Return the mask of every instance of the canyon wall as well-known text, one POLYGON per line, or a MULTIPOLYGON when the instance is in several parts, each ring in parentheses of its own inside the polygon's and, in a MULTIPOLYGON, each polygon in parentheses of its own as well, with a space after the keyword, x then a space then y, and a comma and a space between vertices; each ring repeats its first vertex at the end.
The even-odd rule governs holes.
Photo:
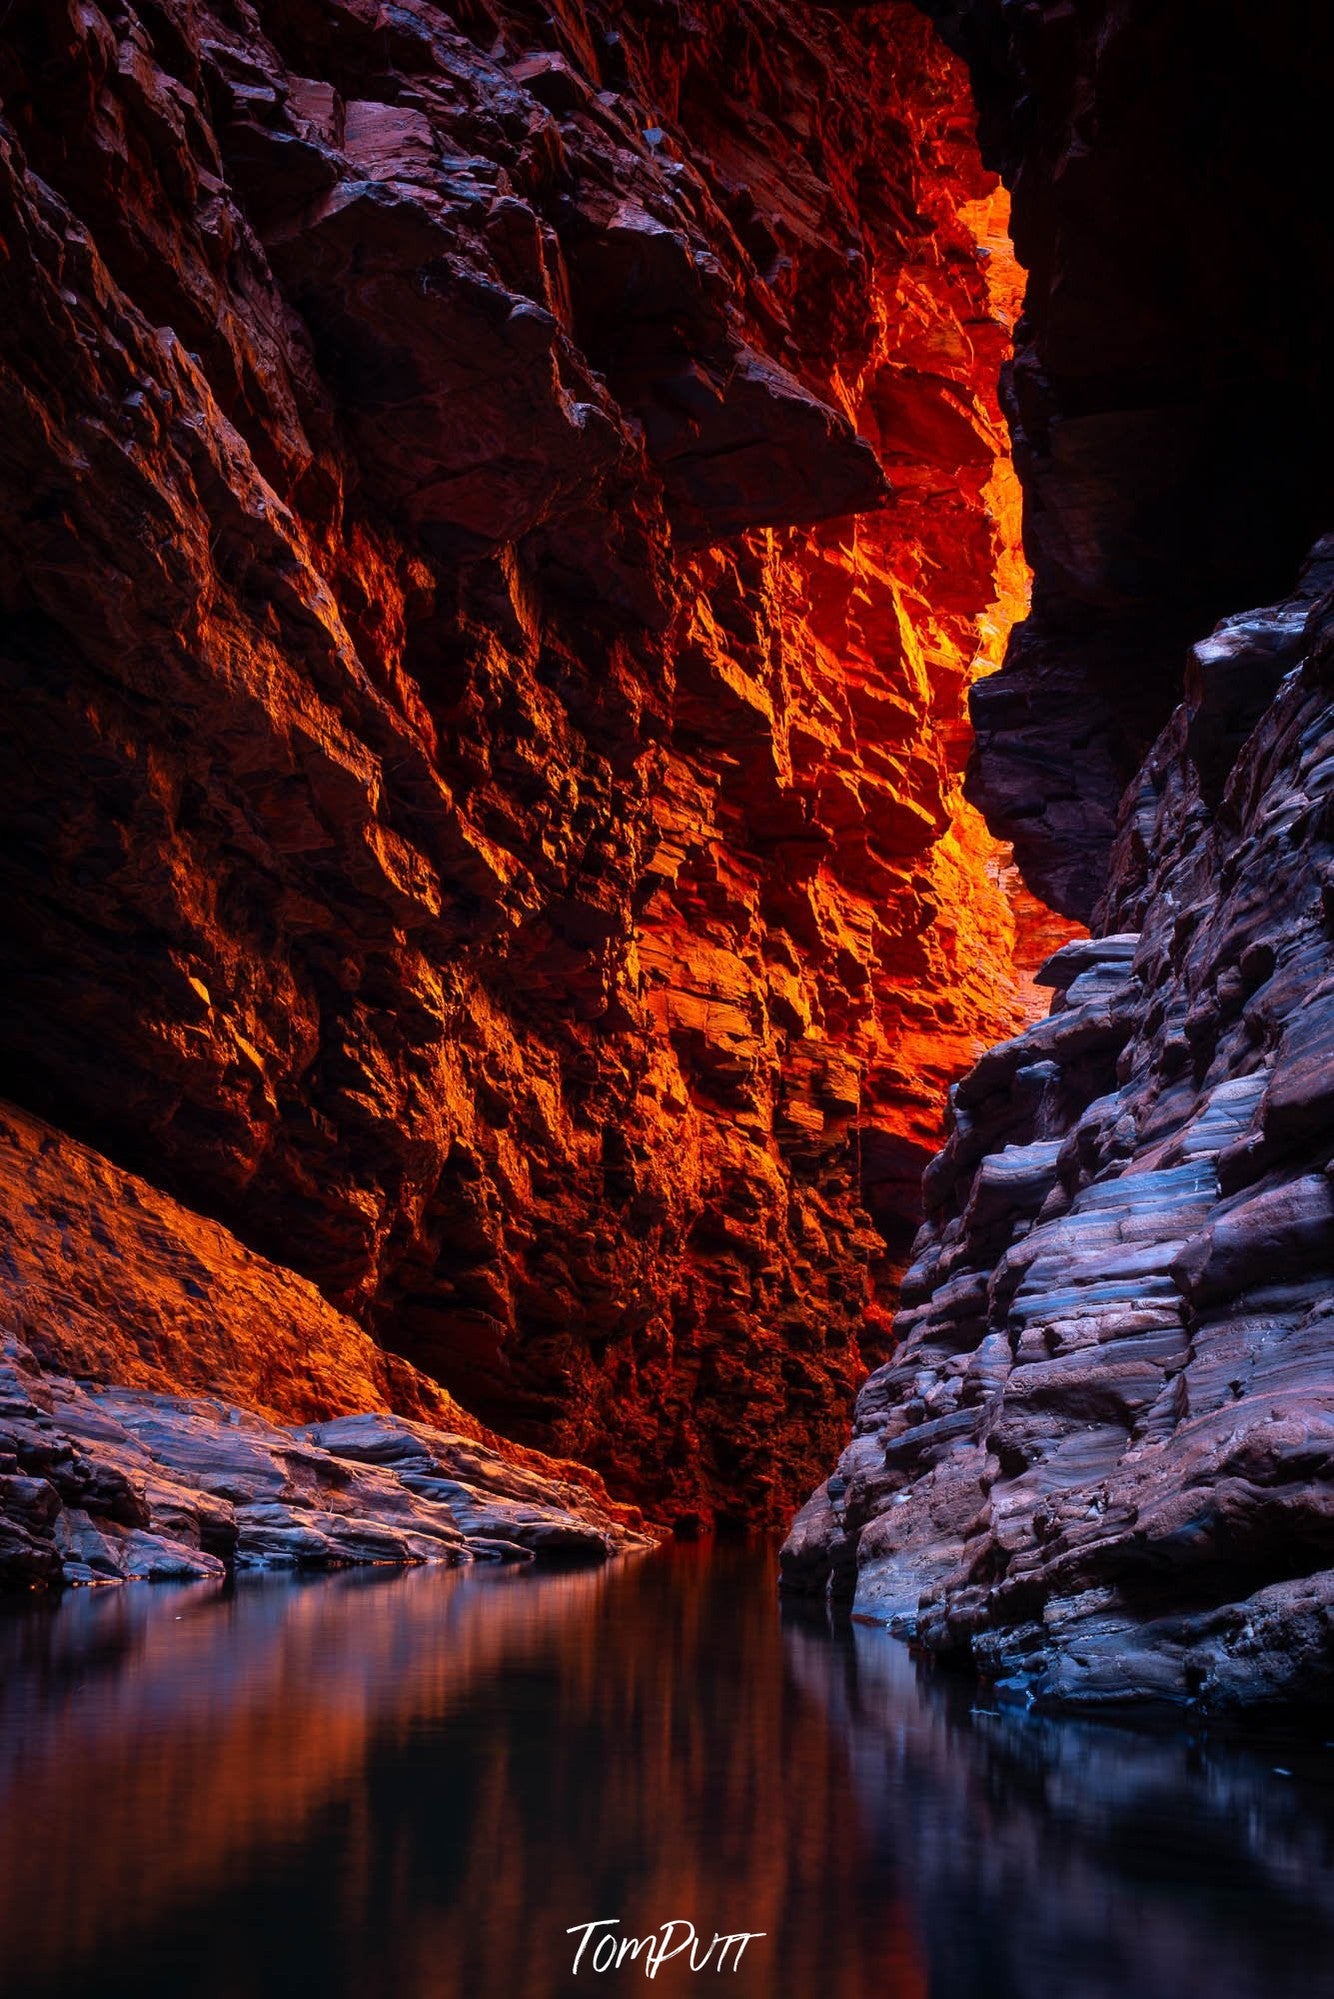
POLYGON ((1049 1017, 989 1051, 950 1091, 950 1138, 923 1178, 927 1217, 904 1283, 893 1358, 861 1390, 851 1446, 799 1518, 783 1557, 788 1589, 830 1592, 996 1682, 1009 1697, 1053 1708, 1187 1704, 1212 1713, 1327 1702, 1334 1685, 1334 680, 1334 541, 1310 539, 1331 518, 1328 296, 1334 252, 1321 194, 1296 171, 1295 138, 1331 73, 1330 25, 1297 8, 1262 21, 1238 6, 1213 9, 1204 41, 1181 13, 1126 1, 1015 8, 978 2, 930 9, 973 66, 985 152, 1011 183, 1016 246, 1031 275, 1007 386, 1035 594, 1000 671, 973 690, 978 742, 969 785, 1037 888, 1092 922, 1094 936, 1065 945, 1037 976, 1053 992, 1049 1017), (1243 595, 1282 579, 1268 609, 1242 610, 1243 595))
POLYGON ((978 160, 964 70, 907 3, 793 11, 772 0, 694 6, 344 0, 13 0, 0 41, 0 663, 4 692, 0 1092, 15 1105, 16 1245, 3 1278, 9 1328, 49 1367, 162 1390, 197 1380, 216 1344, 208 1293, 254 1279, 247 1330, 228 1348, 228 1393, 288 1422, 346 1407, 367 1378, 393 1407, 404 1384, 354 1345, 366 1334, 517 1438, 591 1463, 666 1520, 778 1519, 835 1455, 862 1362, 887 1352, 886 1285, 902 1266, 948 1079, 1024 1016, 1009 961, 1037 921, 960 787, 968 681, 997 662, 1026 587, 997 381, 1017 292, 997 180, 978 160), (171 1254, 115 1309, 118 1232, 84 1195, 137 1176, 198 1222, 187 1284, 171 1254), (341 1386, 320 1369, 356 1349, 341 1386))
POLYGON ((860 1391, 854 1437, 834 1475, 803 1511, 783 1556, 788 1587, 854 1593, 858 1608, 1048 1708, 1190 1702, 1210 1711, 1327 1702, 1334 1687, 1334 597, 1334 540, 1318 544, 1295 595, 1274 608, 1229 619, 1190 652, 1186 694, 1126 799, 1098 935, 1063 947, 1040 976, 1054 989, 1050 1017, 984 1055, 951 1092, 951 1137, 923 1180, 928 1213, 904 1287, 896 1354, 860 1391))
POLYGON ((1013 840, 1030 886, 1053 905, 1087 921, 1102 889, 1121 796, 1180 695, 1184 651, 1223 615, 1283 597, 1307 548, 1330 524, 1330 466, 1334 453, 1334 267, 1327 193, 1309 158, 1311 134, 1323 129, 1334 66, 1334 21, 1326 9, 1220 0, 1207 13, 1133 0, 921 0, 972 69, 984 156, 1011 188, 1015 249, 1030 278, 1004 395, 1025 495, 1024 544, 1034 572, 1034 615, 1017 635, 1002 673, 979 687, 972 707, 979 740, 970 789, 992 826, 1013 840))
POLYGON ((846 4, 315 0, 13 0, 0 43, 0 668, 4 683, 0 1080, 7 1203, 2 1330, 51 1375, 146 1394, 207 1386, 285 1426, 372 1409, 582 1459, 663 1522, 778 1521, 835 1458, 867 1362, 852 1451, 800 1520, 785 1563, 793 1588, 859 1588, 862 1606, 1050 1701, 1289 1698, 1318 1684, 1328 1637, 1329 976, 1326 546, 1287 593, 1330 508, 1330 223, 1295 149, 1321 114, 1331 26, 1225 0, 1208 31, 1146 0, 846 4), (1053 948, 1054 1012, 1038 1023, 1015 969, 1053 948), (897 1325, 893 1296, 959 1077, 897 1325))

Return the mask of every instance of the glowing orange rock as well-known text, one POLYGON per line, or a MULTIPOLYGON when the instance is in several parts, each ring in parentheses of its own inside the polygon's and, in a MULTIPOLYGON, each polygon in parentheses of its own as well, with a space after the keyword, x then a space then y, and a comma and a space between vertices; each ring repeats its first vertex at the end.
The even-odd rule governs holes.
POLYGON ((572 0, 538 31, 525 11, 291 1, 259 26, 219 7, 165 0, 146 27, 22 6, 7 20, 0 225, 12 250, 0 378, 12 473, 0 500, 5 683, 14 720, 0 763, 6 805, 3 1088, 315 1284, 328 1301, 512 1435, 586 1460, 672 1518, 778 1519, 833 1456, 865 1352, 877 1352, 948 1078, 1023 1015, 1010 963, 1028 918, 1007 891, 1006 860, 960 797, 969 680, 992 665, 1023 595, 1014 491, 994 388, 1016 290, 995 183, 978 162, 963 75, 908 2, 851 15, 700 0, 689 34, 665 33, 657 8, 626 6, 611 37, 572 0))

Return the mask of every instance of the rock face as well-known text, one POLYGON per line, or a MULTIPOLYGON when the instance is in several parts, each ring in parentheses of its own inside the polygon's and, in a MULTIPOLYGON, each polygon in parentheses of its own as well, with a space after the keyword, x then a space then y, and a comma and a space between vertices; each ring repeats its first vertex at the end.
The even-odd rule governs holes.
MULTIPOLYGON (((1020 604, 1015 491, 994 387, 1015 299, 997 183, 977 159, 963 71, 912 7, 667 6, 353 0, 139 0, 133 5, 14 0, 0 51, 0 675, 4 688, 0 1086, 8 1098, 228 1231, 219 1286, 245 1249, 306 1281, 340 1313, 345 1379, 321 1412, 406 1401, 351 1322, 524 1440, 587 1460, 668 1519, 778 1518, 835 1452, 863 1350, 884 1351, 877 1285, 902 1262, 947 1077, 1021 1019, 1007 975, 1016 921, 997 877, 1005 859, 959 794, 966 688, 1020 604)), ((150 1309, 118 1350, 114 1253, 94 1231, 62 1246, 74 1307, 23 1325, 51 1365, 199 1387, 218 1354, 209 1311, 150 1309)), ((309 1415, 343 1362, 304 1345, 310 1290, 273 1334, 275 1397, 250 1365, 252 1407, 282 1414, 304 1369, 309 1415)))
POLYGON ((1210 1710, 1328 1700, 1334 1686, 1334 540, 1316 547, 1295 596, 1272 609, 1233 617, 1190 651, 1185 696, 1126 797, 1096 936, 1061 949, 1038 977, 1054 990, 1050 1017, 988 1052, 951 1092, 951 1137, 924 1177, 928 1213, 903 1290, 896 1355, 861 1390, 853 1444, 801 1516, 783 1557, 787 1587, 855 1592, 856 1606, 1048 1707, 1191 1702, 1210 1710))
POLYGON ((1321 125, 1334 67, 1334 17, 1306 6, 1259 12, 1245 0, 1220 0, 1202 17, 1148 0, 922 1, 972 67, 984 155, 1012 189, 1015 249, 1031 276, 1005 395, 1025 497, 1024 547, 1034 570, 1034 617, 1016 633, 1004 671, 974 692, 978 750, 970 788, 992 825, 1012 838, 1030 886, 1054 905, 1086 920, 1102 889, 1121 794, 1180 695, 1182 653, 1222 615, 1286 592, 1306 547, 1329 523, 1334 367, 1327 330, 1334 305, 1334 248, 1326 189, 1307 161, 1307 134, 1321 125))
POLYGON ((244 1247, 231 1233, 24 1111, 0 1103, 0 1210, 5 1218, 0 1296, 4 1330, 30 1347, 44 1366, 136 1389, 222 1396, 270 1420, 289 1423, 374 1409, 391 1410, 485 1439, 487 1433, 447 1392, 399 1358, 383 1351, 363 1328, 324 1299, 312 1284, 244 1247))
POLYGON ((217 1400, 85 1387, 43 1372, 27 1349, 9 1340, 0 1355, 0 1586, 217 1578, 235 1570, 316 1570, 371 1564, 534 1560, 597 1561, 649 1544, 618 1509, 598 1504, 587 1476, 545 1476, 505 1459, 481 1442, 402 1418, 366 1413, 292 1431, 217 1400))

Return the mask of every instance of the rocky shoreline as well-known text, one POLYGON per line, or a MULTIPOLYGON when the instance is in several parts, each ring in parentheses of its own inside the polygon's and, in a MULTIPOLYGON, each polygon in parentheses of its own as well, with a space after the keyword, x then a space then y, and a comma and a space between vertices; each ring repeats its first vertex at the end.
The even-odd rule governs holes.
POLYGON ((363 1329, 294 1273, 248 1249, 224 1228, 13 1105, 0 1104, 0 1502, 0 1587, 212 1575, 252 1568, 324 1568, 356 1563, 514 1559, 596 1560, 653 1542, 638 1508, 612 1500, 595 1472, 500 1439, 406 1361, 383 1352, 363 1329))
POLYGON ((1127 795, 1096 937, 1063 947, 1037 976, 1054 991, 1050 1017, 989 1052, 951 1091, 951 1138, 924 1175, 926 1213, 896 1321, 897 1353, 860 1391, 853 1439, 834 1474, 801 1512, 783 1554, 784 1589, 851 1597, 854 1608, 1046 1709, 1184 1704, 1215 1712, 1321 1701, 1334 1689, 1334 824, 1329 795, 1334 763, 1334 543, 1316 548, 1293 599, 1225 622, 1190 654, 1183 702, 1127 795))
POLYGON ((1318 544, 1296 593, 1265 611, 1334 516, 1331 209, 1292 144, 1326 117, 1334 26, 1218 0, 1207 26, 1148 1, 876 0, 872 3, 436 0, 12 0, 0 41, 0 799, 0 1337, 0 1574, 20 1583, 517 1554, 597 1559, 644 1542, 643 1514, 684 1531, 780 1524, 836 1455, 863 1372, 854 1441, 791 1535, 784 1587, 839 1596, 1042 1705, 1279 1706, 1329 1693, 1334 1582, 1334 612, 1334 543, 1318 544), (1055 945, 1049 1016, 1031 1026, 1026 972, 1055 945))
POLYGON ((0 1587, 214 1579, 249 1570, 312 1571, 372 1564, 531 1562, 590 1563, 653 1545, 653 1538, 601 1509, 586 1488, 509 1463, 480 1442, 406 1418, 371 1412, 285 1428, 212 1397, 186 1397, 83 1384, 45 1372, 23 1345, 7 1339, 0 1351, 0 1587))

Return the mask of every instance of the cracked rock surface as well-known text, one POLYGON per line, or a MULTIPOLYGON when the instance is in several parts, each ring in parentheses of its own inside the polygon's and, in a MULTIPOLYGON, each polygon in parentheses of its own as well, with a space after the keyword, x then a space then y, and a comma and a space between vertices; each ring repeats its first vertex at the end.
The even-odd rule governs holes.
POLYGON ((577 1484, 510 1464, 480 1442, 406 1419, 373 1412, 287 1429, 211 1397, 183 1397, 117 1388, 92 1388, 43 1371, 25 1346, 7 1338, 0 1361, 0 1585, 23 1586, 198 1579, 249 1570, 318 1570, 367 1564, 464 1563, 474 1560, 596 1562, 651 1543, 577 1484))
MULTIPOLYGON (((681 1522, 782 1520, 836 1448, 865 1350, 878 1353, 948 1075, 1020 1018, 1009 976, 1014 921, 991 839, 961 795, 968 676, 1004 636, 998 563, 1016 564, 1017 506, 995 381, 1017 302, 997 182, 977 156, 963 68, 909 3, 835 8, 424 0, 12 0, 0 44, 0 687, 4 689, 0 1093, 306 1282, 365 1333, 523 1443, 595 1464, 627 1495, 681 1522)), ((98 1360, 102 1378, 197 1372, 182 1315, 98 1360)), ((98 1293, 116 1274, 95 1238, 68 1259, 98 1293)))
POLYGON ((785 1587, 853 1595, 855 1607, 1048 1708, 1192 1703, 1212 1712, 1320 1703, 1334 1691, 1334 822, 1334 543, 1319 544, 1291 600, 1226 621, 1187 662, 1186 695, 1126 798, 1096 936, 1064 947, 1037 976, 1054 990, 1050 1016, 984 1056, 951 1093, 951 1137, 924 1177, 927 1216, 903 1290, 896 1355, 860 1391, 852 1444, 798 1519, 783 1556, 785 1587))

